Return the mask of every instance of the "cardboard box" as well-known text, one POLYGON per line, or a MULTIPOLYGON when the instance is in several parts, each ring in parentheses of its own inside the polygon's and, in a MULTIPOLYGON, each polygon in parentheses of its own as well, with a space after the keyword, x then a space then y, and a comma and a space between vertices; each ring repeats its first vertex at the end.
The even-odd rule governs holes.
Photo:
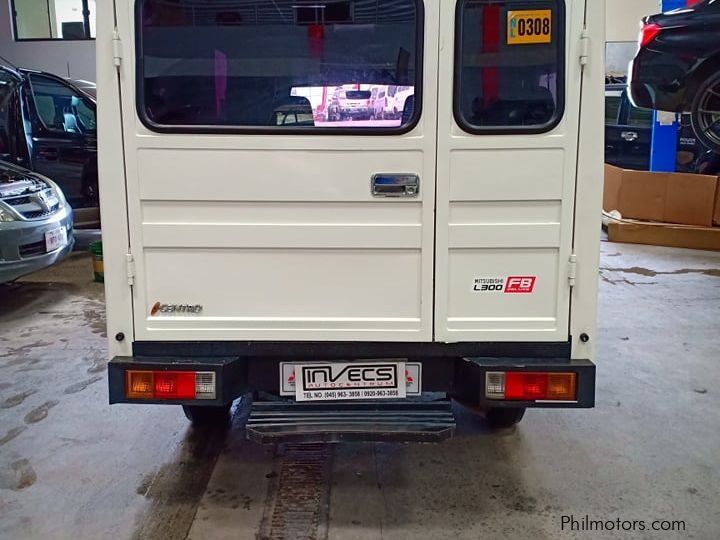
POLYGON ((706 227, 695 227, 669 224, 634 222, 624 221, 610 221, 608 228, 608 239, 612 242, 640 244, 705 250, 720 251, 720 228, 706 227))
POLYGON ((620 206, 619 202, 620 194, 620 190, 622 182, 624 170, 614 166, 605 164, 604 182, 603 209, 607 212, 617 210, 619 211, 620 206))
POLYGON ((720 227, 720 179, 716 195, 714 213, 713 220, 713 224, 720 227))
POLYGON ((647 221, 662 222, 708 227, 712 226, 718 188, 718 178, 714 176, 678 173, 659 173, 625 170, 609 165, 605 165, 604 207, 606 211, 618 210, 624 218, 647 221))

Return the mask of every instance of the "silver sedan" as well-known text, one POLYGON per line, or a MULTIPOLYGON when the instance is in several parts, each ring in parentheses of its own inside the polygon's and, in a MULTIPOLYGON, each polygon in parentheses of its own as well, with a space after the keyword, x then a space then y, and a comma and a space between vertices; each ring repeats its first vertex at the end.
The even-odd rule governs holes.
POLYGON ((0 161, 0 283, 13 281, 25 275, 47 267, 64 258, 71 252, 74 244, 73 229, 73 212, 59 187, 49 179, 9 163, 0 161))

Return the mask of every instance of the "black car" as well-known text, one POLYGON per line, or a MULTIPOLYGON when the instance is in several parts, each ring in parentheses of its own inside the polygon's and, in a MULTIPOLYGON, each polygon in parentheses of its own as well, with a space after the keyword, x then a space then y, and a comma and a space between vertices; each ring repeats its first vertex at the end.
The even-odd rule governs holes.
POLYGON ((695 6, 644 18, 640 41, 640 48, 631 66, 630 93, 632 101, 639 107, 668 111, 691 113, 693 127, 697 135, 704 144, 715 151, 720 151, 720 0, 704 0, 695 6))
POLYGON ((73 208, 94 208, 98 206, 97 130, 96 121, 96 103, 92 95, 69 81, 51 74, 0 65, 0 160, 17 164, 50 178, 59 185, 73 208))
MULTIPOLYGON (((649 170, 653 122, 653 111, 636 107, 629 101, 626 84, 606 84, 605 99, 605 162, 626 169, 649 170)), ((679 132, 676 170, 680 172, 697 172, 699 165, 707 150, 703 144, 699 142, 693 131, 689 114, 682 114, 679 132)))

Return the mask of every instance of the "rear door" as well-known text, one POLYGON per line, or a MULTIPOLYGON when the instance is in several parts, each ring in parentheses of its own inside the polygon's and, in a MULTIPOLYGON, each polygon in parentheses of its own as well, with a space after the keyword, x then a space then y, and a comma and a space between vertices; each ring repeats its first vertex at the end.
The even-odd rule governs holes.
POLYGON ((570 304, 570 273, 581 82, 580 40, 585 14, 584 2, 557 0, 456 0, 453 9, 444 9, 441 13, 438 148, 436 292, 436 339, 443 341, 567 341, 570 304))
POLYGON ((128 187, 135 340, 261 340, 431 341, 433 337, 433 283, 438 25, 440 0, 362 0, 306 4, 294 0, 175 2, 156 0, 118 3, 118 30, 124 45, 121 80, 128 187), (327 115, 335 88, 388 89, 399 84, 416 90, 399 115, 377 119, 338 119, 327 115), (277 118, 303 118, 297 125, 284 121, 277 126, 277 118))

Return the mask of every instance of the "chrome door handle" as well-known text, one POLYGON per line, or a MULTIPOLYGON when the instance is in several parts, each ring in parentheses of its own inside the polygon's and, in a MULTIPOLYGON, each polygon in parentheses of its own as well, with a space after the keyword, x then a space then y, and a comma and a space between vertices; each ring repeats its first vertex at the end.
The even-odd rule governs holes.
POLYGON ((638 132, 624 131, 621 134, 621 138, 628 142, 632 142, 636 141, 639 137, 638 132))
POLYGON ((371 183, 371 192, 374 197, 418 197, 420 188, 420 180, 418 174, 398 174, 389 173, 385 174, 377 174, 373 175, 371 183))

